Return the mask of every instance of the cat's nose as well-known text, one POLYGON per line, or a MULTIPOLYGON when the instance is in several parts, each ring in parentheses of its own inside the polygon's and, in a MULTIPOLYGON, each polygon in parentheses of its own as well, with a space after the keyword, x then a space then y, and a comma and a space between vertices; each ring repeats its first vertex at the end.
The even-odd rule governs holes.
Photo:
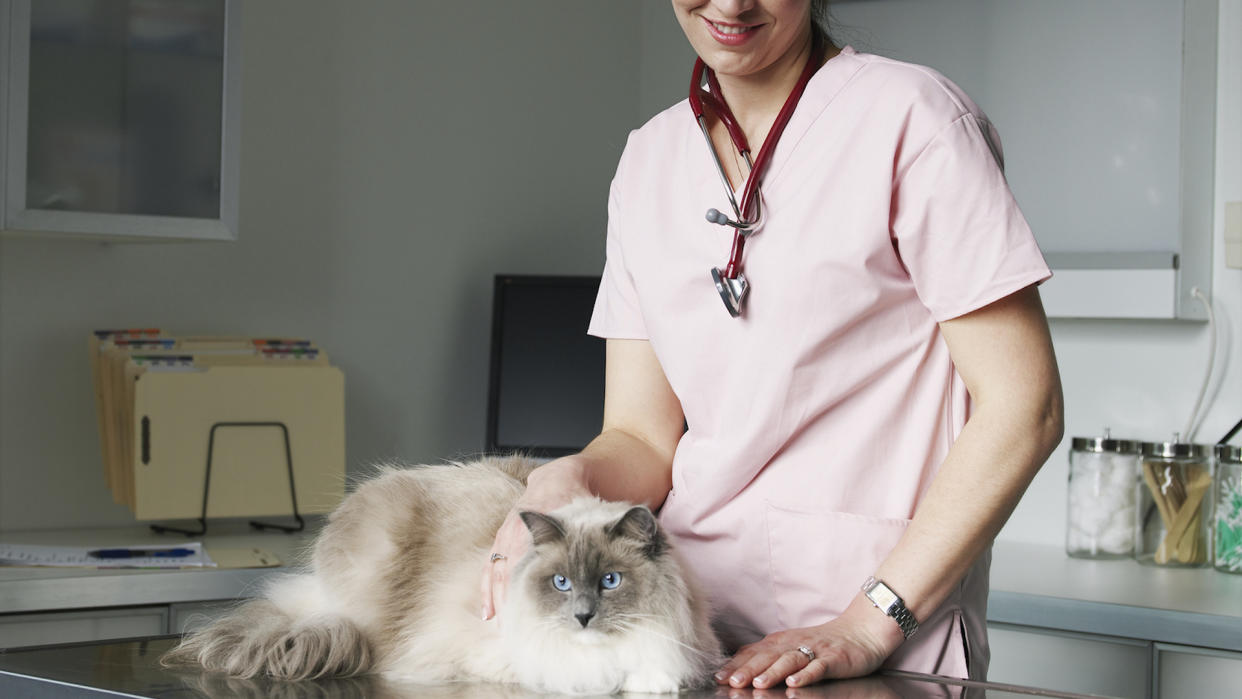
POLYGON ((577 618, 581 625, 584 629, 588 624, 591 618, 593 618, 594 614, 593 612, 588 612, 586 613, 579 613, 575 614, 575 618, 577 618))

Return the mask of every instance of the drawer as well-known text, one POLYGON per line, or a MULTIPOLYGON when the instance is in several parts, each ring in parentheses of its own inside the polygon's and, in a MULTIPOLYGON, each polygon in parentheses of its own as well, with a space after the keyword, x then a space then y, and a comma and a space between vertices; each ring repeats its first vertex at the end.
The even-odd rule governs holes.
POLYGON ((988 680, 1063 691, 1135 699, 1146 699, 1148 689, 1151 651, 1149 643, 1138 640, 1051 630, 1040 628, 990 622, 988 626, 991 658, 988 680))
POLYGON ((0 615, 0 648, 9 648, 92 641, 160 635, 167 633, 168 611, 165 605, 156 606, 26 614, 0 615))
POLYGON ((1169 699, 1181 697, 1235 697, 1242 693, 1242 653, 1157 643, 1155 685, 1158 690, 1157 696, 1169 699))
POLYGON ((238 600, 218 600, 201 602, 173 604, 169 606, 169 622, 168 633, 181 634, 198 629, 234 609, 242 602, 238 600))

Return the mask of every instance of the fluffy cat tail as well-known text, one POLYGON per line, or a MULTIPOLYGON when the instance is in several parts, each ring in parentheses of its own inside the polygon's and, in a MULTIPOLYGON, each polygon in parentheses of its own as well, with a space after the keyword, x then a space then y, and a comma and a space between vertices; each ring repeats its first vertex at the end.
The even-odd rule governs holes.
POLYGON ((288 680, 346 677, 364 673, 371 669, 374 655, 365 636, 355 624, 339 616, 318 615, 296 620, 267 599, 257 599, 245 603, 232 612, 203 629, 188 634, 180 643, 160 659, 165 667, 193 666, 239 678, 267 677, 288 680))

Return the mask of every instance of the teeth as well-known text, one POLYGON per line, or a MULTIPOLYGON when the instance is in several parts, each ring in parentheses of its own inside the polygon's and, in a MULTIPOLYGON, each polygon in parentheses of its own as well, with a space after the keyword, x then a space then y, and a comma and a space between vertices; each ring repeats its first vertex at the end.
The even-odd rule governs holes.
POLYGON ((734 35, 743 33, 749 29, 749 27, 741 26, 729 26, 718 24, 714 22, 711 22, 712 26, 718 31, 723 34, 727 34, 734 35))

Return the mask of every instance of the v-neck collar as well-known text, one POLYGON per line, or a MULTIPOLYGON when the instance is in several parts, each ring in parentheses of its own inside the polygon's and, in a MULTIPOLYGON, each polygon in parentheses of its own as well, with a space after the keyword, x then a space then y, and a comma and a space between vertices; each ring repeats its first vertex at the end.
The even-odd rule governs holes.
MULTIPOLYGON (((817 70, 810 80, 771 156, 771 160, 760 186, 760 191, 777 181, 791 154, 815 122, 862 65, 854 48, 847 45, 817 70)), ((687 106, 686 128, 690 130, 688 141, 693 143, 690 150, 690 157, 702 166, 696 166, 711 185, 718 189, 723 186, 707 144, 692 114, 687 106)), ((744 185, 735 192, 735 196, 739 196, 744 185)))

